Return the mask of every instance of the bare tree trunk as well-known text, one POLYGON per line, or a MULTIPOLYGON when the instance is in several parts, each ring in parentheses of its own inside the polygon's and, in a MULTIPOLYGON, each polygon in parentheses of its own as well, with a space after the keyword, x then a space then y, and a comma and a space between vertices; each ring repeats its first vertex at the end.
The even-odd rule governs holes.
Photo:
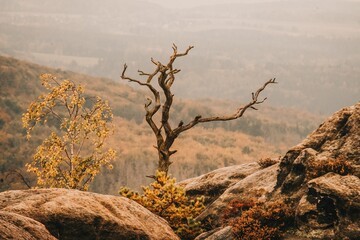
POLYGON ((158 165, 158 170, 161 171, 165 172, 167 173, 171 164, 170 159, 169 150, 163 148, 158 151, 159 158, 158 165))
POLYGON ((268 81, 254 93, 252 93, 252 99, 245 105, 240 107, 232 114, 223 116, 203 117, 199 115, 194 117, 194 119, 186 124, 181 120, 176 128, 172 128, 169 122, 170 116, 170 112, 173 102, 173 95, 171 91, 171 87, 175 80, 175 75, 181 70, 173 68, 173 64, 176 58, 187 55, 194 46, 189 46, 184 53, 177 53, 177 45, 173 45, 173 53, 170 57, 169 62, 165 65, 153 59, 150 60, 156 67, 154 73, 148 73, 138 70, 140 76, 147 76, 146 81, 143 81, 128 77, 125 74, 127 67, 125 63, 121 78, 136 83, 142 86, 146 86, 153 93, 153 99, 147 97, 147 103, 145 104, 146 120, 156 137, 157 143, 155 147, 157 149, 159 158, 158 167, 158 171, 163 171, 167 173, 171 164, 170 158, 176 151, 170 150, 175 140, 181 133, 190 129, 200 123, 219 121, 227 121, 237 119, 243 116, 246 110, 250 108, 256 110, 255 106, 262 103, 267 99, 258 100, 260 93, 270 84, 276 83, 275 78, 268 81), (158 75, 158 85, 166 98, 162 101, 159 91, 151 84, 153 78, 158 75), (161 107, 161 122, 156 124, 153 119, 154 115, 159 112, 161 107))

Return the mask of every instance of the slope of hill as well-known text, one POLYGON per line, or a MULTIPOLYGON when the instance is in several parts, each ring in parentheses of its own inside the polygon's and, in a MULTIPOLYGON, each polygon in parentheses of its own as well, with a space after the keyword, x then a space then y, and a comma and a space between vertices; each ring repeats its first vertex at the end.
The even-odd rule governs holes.
MULTIPOLYGON (((118 155, 114 163, 114 169, 110 171, 106 170, 96 178, 92 190, 98 192, 115 194, 121 185, 125 185, 135 188, 147 183, 148 179, 143 176, 153 173, 157 163, 156 151, 153 147, 155 139, 144 120, 143 104, 147 93, 113 81, 105 78, 98 78, 61 70, 49 68, 7 57, 0 57, 0 78, 1 84, 0 99, 0 170, 3 175, 13 169, 23 169, 24 164, 30 161, 36 147, 48 133, 47 127, 37 132, 30 142, 26 142, 24 132, 21 126, 21 115, 27 107, 43 90, 38 78, 41 73, 51 73, 61 79, 70 79, 85 86, 86 93, 93 96, 97 95, 109 101, 115 115, 113 123, 115 131, 107 144, 118 151, 118 155)), ((180 180, 196 176, 217 168, 242 163, 254 161, 267 157, 278 157, 283 154, 285 150, 306 136, 321 121, 322 117, 299 111, 286 109, 280 109, 269 107, 264 104, 259 111, 248 112, 243 118, 236 121, 199 126, 180 136, 173 148, 180 150, 174 155, 171 173, 180 180)), ((199 101, 180 99, 176 98, 172 114, 175 123, 188 120, 199 114, 204 116, 209 115, 222 114, 232 111, 237 104, 233 102, 208 99, 199 101)), ((12 177, 8 177, 8 181, 2 184, 1 189, 22 187, 20 183, 8 185, 12 177)))

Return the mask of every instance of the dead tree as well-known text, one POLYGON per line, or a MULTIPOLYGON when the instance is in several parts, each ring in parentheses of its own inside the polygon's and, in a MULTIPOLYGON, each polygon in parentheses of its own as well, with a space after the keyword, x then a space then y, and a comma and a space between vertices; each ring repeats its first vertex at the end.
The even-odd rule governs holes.
POLYGON ((173 67, 175 60, 179 57, 186 56, 193 47, 194 46, 189 46, 184 53, 179 53, 176 45, 174 44, 172 48, 173 52, 169 60, 165 65, 151 58, 151 62, 155 65, 155 69, 152 73, 148 73, 138 70, 140 76, 145 76, 146 80, 140 80, 129 77, 125 75, 128 66, 125 63, 122 73, 121 78, 148 88, 153 93, 153 99, 147 97, 147 101, 145 104, 146 116, 146 120, 156 137, 157 144, 155 147, 158 152, 158 156, 159 160, 158 165, 158 170, 161 171, 168 172, 169 167, 172 163, 169 158, 178 150, 170 150, 176 138, 182 133, 190 129, 200 123, 219 121, 227 121, 237 119, 243 116, 243 115, 247 109, 253 109, 257 110, 254 106, 264 102, 267 99, 258 100, 260 94, 269 84, 276 83, 275 78, 268 81, 254 93, 252 93, 252 99, 245 105, 239 107, 235 112, 235 113, 223 116, 203 117, 201 115, 195 116, 192 120, 187 123, 180 121, 176 127, 172 127, 169 122, 170 116, 170 110, 172 106, 174 96, 171 90, 176 74, 180 72, 180 70, 173 67), (162 94, 154 86, 153 80, 157 75, 158 85, 162 94), (157 113, 161 113, 160 122, 156 123, 154 117, 157 113), (165 99, 161 99, 164 95, 165 99))

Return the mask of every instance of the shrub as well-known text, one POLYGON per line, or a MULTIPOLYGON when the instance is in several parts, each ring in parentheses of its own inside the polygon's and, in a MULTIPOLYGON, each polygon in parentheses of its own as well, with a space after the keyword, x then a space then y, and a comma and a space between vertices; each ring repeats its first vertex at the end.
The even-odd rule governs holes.
POLYGON ((251 208, 255 206, 256 202, 254 199, 250 198, 251 199, 241 199, 243 200, 238 199, 234 199, 230 201, 227 207, 224 211, 222 217, 222 222, 225 223, 229 221, 229 219, 235 218, 241 215, 243 211, 249 210, 251 208))
POLYGON ((264 158, 266 159, 261 159, 258 161, 257 162, 261 167, 262 168, 266 168, 275 164, 279 162, 279 160, 268 158, 264 158))
MULTIPOLYGON (((227 224, 232 225, 232 230, 237 239, 247 240, 268 239, 278 239, 282 236, 282 232, 284 228, 290 221, 293 217, 293 212, 286 202, 282 199, 274 201, 265 203, 260 203, 254 204, 251 208, 251 205, 246 204, 249 208, 246 210, 240 210, 234 209, 233 213, 236 214, 236 212, 241 214, 236 217, 229 220, 227 224)), ((244 206, 239 201, 235 206, 244 206)), ((234 206, 234 202, 229 205, 234 206)))
POLYGON ((124 196, 137 202, 152 212, 167 220, 175 232, 179 235, 181 239, 193 239, 203 231, 200 222, 193 220, 205 209, 203 197, 192 200, 187 197, 185 193, 184 188, 175 184, 175 178, 171 178, 163 172, 157 172, 154 178, 156 180, 148 186, 143 188, 143 193, 142 195, 129 189, 124 187, 120 189, 120 195, 124 196))
POLYGON ((344 175, 353 174, 354 172, 354 168, 351 163, 347 160, 343 158, 329 158, 329 159, 318 161, 314 161, 309 163, 308 166, 307 177, 310 179, 316 178, 321 176, 329 172, 333 172, 338 174, 340 175, 344 175))

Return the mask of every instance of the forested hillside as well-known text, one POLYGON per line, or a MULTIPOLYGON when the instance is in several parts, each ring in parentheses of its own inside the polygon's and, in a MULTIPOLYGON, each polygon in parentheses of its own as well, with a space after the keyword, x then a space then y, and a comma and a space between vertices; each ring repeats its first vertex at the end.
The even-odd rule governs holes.
MULTIPOLYGON (((25 133, 21 125, 21 116, 29 104, 44 90, 40 84, 39 77, 40 73, 52 73, 60 79, 70 79, 85 86, 85 93, 91 96, 99 96, 109 101, 114 113, 114 132, 107 144, 117 150, 118 154, 115 161, 113 170, 106 170, 96 178, 91 190, 96 192, 116 194, 121 185, 126 185, 133 188, 138 188, 150 181, 145 175, 153 174, 157 163, 156 150, 152 147, 155 143, 155 138, 145 122, 143 106, 147 93, 108 79, 93 77, 57 69, 53 69, 29 63, 6 57, 0 57, 0 169, 2 181, 0 190, 26 187, 15 174, 8 174, 15 170, 20 171, 31 183, 35 178, 24 171, 24 164, 31 161, 32 155, 44 137, 48 134, 46 125, 41 131, 34 132, 31 141, 26 141, 25 133)), ((276 109, 264 103, 258 111, 248 111, 243 118, 235 121, 198 126, 181 136, 173 148, 179 150, 173 157, 174 164, 170 167, 170 172, 180 180, 196 176, 220 167, 254 161, 268 157, 276 158, 282 155, 284 151, 301 140, 321 122, 324 118, 292 109, 276 109)), ((238 104, 234 102, 207 99, 196 101, 175 98, 174 108, 171 113, 174 118, 174 124, 182 120, 186 121, 199 114, 204 116, 219 115, 233 111, 238 104)), ((249 89, 249 98, 251 91, 256 89, 249 89)))

